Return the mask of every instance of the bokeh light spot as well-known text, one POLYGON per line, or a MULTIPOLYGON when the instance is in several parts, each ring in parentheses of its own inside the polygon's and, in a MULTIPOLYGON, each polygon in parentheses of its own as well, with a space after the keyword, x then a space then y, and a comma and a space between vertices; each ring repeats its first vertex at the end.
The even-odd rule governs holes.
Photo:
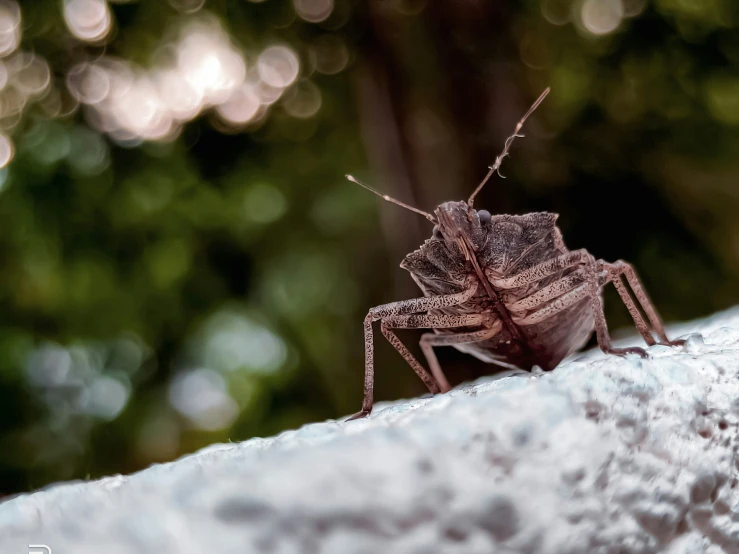
POLYGON ((624 17, 624 10, 622 0, 585 0, 582 6, 581 13, 581 17, 583 25, 590 33, 597 35, 604 35, 612 32, 617 29, 624 17))
POLYGON ((285 88, 292 84, 296 79, 298 75, 300 66, 297 56, 293 50, 285 46, 271 46, 264 50, 260 55, 258 59, 258 68, 261 79, 270 86, 277 88, 285 88))
POLYGON ((272 374, 282 369, 287 358, 287 348, 283 340, 252 317, 233 309, 224 309, 213 315, 203 327, 199 340, 203 365, 222 372, 243 371, 249 373, 272 374))
POLYGON ((161 289, 165 289, 174 285, 176 281, 182 278, 190 268, 191 256, 190 250, 186 242, 178 239, 170 239, 161 241, 152 247, 150 254, 147 256, 149 269, 151 275, 154 283, 161 289))
POLYGON ((305 79, 297 82, 285 97, 283 103, 286 112, 290 115, 297 118, 308 118, 314 116, 321 107, 322 101, 320 90, 315 84, 305 79))
POLYGON ((572 0, 543 0, 541 7, 542 14, 548 22, 554 25, 564 25, 570 22, 572 10, 572 0))
POLYGON ((107 364, 124 361, 116 353, 119 349, 115 340, 107 343, 89 343, 66 347, 50 343, 43 344, 30 350, 26 356, 25 371, 28 384, 42 392, 42 396, 53 417, 66 417, 73 414, 85 415, 108 421, 118 417, 127 404, 131 394, 131 384, 129 377, 137 372, 143 360, 142 356, 130 358, 124 363, 111 367, 107 364))
POLYGON ((68 128, 56 122, 37 122, 25 137, 24 147, 32 152, 35 159, 39 162, 46 165, 55 163, 69 155, 71 146, 70 134, 68 128))
POLYGON ((259 79, 258 74, 257 75, 257 81, 252 85, 252 89, 264 106, 270 106, 279 100, 283 93, 283 88, 272 86, 265 82, 259 79))
POLYGON ((80 174, 88 176, 101 173, 107 166, 109 162, 109 150, 108 145, 102 136, 86 127, 78 126, 69 134, 70 142, 70 152, 68 156, 69 164, 80 174))
POLYGON ((729 125, 739 125, 739 78, 731 77, 717 77, 708 81, 705 87, 706 102, 710 113, 716 120, 729 125))
POLYGON ((3 91, 2 95, 0 98, 0 117, 4 118, 19 115, 25 107, 28 101, 28 97, 15 87, 6 87, 3 91))
POLYGON ((624 12, 624 17, 634 17, 642 13, 646 6, 646 0, 622 0, 624 12))
POLYGON ((105 0, 65 0, 64 7, 64 18, 69 31, 77 38, 83 41, 90 42, 98 42, 105 38, 111 30, 112 19, 109 7, 105 0))
POLYGON ((102 68, 93 64, 82 63, 72 67, 68 72, 66 78, 66 84, 69 91, 75 99, 86 104, 94 105, 105 99, 110 91, 111 85, 109 77, 106 71, 102 68))
POLYGON ((157 73, 155 77, 158 91, 160 96, 168 100, 167 105, 174 117, 180 120, 188 120, 193 118, 202 110, 203 94, 195 89, 181 72, 174 70, 164 70, 157 73))
POLYGON ((20 43, 21 37, 21 13, 17 2, 10 0, 0 0, 0 57, 6 56, 16 50, 20 43))
POLYGON ((94 379, 89 387, 82 396, 81 405, 82 411, 104 420, 112 420, 116 418, 127 404, 130 393, 130 387, 126 386, 120 380, 107 376, 103 375, 94 379))
POLYGON ((349 62, 349 51, 344 41, 338 36, 331 34, 327 34, 317 38, 312 44, 309 51, 309 55, 313 66, 320 73, 330 75, 337 74, 346 68, 349 62))
MULTIPOLYGON (((261 80, 257 69, 250 70, 248 78, 245 57, 232 43, 228 34, 214 19, 201 17, 188 21, 180 31, 179 39, 166 50, 172 54, 160 57, 160 65, 147 69, 139 68, 128 62, 104 56, 91 64, 79 64, 68 73, 66 83, 71 96, 88 106, 86 113, 88 123, 99 131, 106 133, 121 145, 136 146, 143 140, 170 141, 178 136, 184 123, 193 119, 206 109, 214 107, 221 118, 231 125, 242 125, 257 118, 265 112, 265 101, 257 90, 261 86, 272 88, 261 80)), ((278 100, 284 91, 281 87, 268 93, 274 95, 270 102, 278 100)))
POLYGON ((251 221, 258 223, 270 223, 280 218, 286 212, 287 204, 285 197, 276 187, 265 183, 261 183, 251 187, 248 191, 244 200, 244 208, 245 216, 251 221))
POLYGON ((242 125, 248 123, 259 113, 262 103, 254 88, 248 84, 244 84, 235 91, 232 94, 225 102, 217 106, 216 110, 221 117, 228 123, 238 125, 242 125))
POLYGON ((27 365, 26 371, 29 382, 36 386, 41 386, 45 387, 62 385, 68 379, 72 366, 72 359, 68 351, 61 347, 54 345, 48 345, 38 349, 31 353, 27 365))
POLYGON ((14 55, 8 62, 13 74, 14 86, 22 93, 28 96, 43 94, 48 89, 51 79, 51 74, 50 69, 47 63, 44 59, 27 52, 21 52, 14 55))
POLYGON ((520 52, 522 61, 528 66, 534 69, 542 69, 546 67, 550 64, 550 54, 551 56, 550 46, 547 42, 547 38, 542 36, 539 32, 531 30, 525 33, 519 45, 520 52))
POLYGON ((7 67, 1 60, 0 62, 0 91, 7 85, 9 76, 7 67))
POLYGON ((183 13, 189 14, 194 13, 198 11, 204 6, 205 0, 169 0, 170 5, 175 9, 183 13))
POLYGON ((238 415, 239 411, 236 403, 227 391, 226 382, 220 374, 210 369, 203 368, 182 372, 176 376, 169 387, 169 399, 172 406, 198 428, 213 431, 230 426, 238 415))
POLYGON ((9 172, 7 167, 3 167, 5 168, 0 169, 0 193, 1 193, 7 188, 9 172))
POLYGON ((14 156, 14 146, 10 139, 4 134, 0 134, 0 168, 5 168, 12 160, 14 156))
POLYGON ((294 7, 297 14, 300 18, 308 22, 317 23, 324 21, 330 16, 333 10, 334 6, 333 0, 293 0, 294 7))

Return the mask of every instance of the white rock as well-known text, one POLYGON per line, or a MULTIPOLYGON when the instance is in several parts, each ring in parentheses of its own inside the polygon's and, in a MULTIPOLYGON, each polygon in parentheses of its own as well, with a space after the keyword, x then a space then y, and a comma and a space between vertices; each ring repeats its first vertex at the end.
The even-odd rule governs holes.
POLYGON ((695 333, 684 348, 651 347, 649 359, 612 357, 588 351, 547 374, 481 380, 440 396, 377 405, 371 418, 347 423, 331 421, 311 425, 270 438, 211 447, 168 464, 157 465, 133 475, 112 477, 93 482, 64 484, 12 499, 0 505, 0 553, 26 553, 30 544, 48 544, 55 553, 94 554, 245 552, 338 554, 359 553, 596 553, 739 553, 739 308, 696 323, 679 326, 677 333, 695 333))

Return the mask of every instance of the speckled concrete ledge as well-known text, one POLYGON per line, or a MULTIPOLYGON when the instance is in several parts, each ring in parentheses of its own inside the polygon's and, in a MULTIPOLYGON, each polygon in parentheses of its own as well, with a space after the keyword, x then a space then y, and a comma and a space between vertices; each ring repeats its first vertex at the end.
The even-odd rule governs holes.
POLYGON ((683 348, 651 347, 650 359, 606 357, 594 351, 568 362, 550 374, 479 381, 441 396, 380 405, 369 419, 346 423, 331 421, 310 425, 275 437, 212 447, 172 463, 155 466, 131 476, 116 476, 94 482, 64 484, 0 504, 0 553, 26 554, 29 544, 48 544, 55 554, 200 554, 206 552, 347 553, 653 553, 739 553, 739 310, 735 309, 702 321, 672 329, 672 335, 694 333, 683 348))

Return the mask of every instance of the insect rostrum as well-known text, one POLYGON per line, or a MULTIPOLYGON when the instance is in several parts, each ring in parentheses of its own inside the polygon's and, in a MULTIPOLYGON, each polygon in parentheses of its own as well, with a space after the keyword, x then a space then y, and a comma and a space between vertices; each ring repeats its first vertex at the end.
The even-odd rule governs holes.
POLYGON ((380 320, 381 332, 411 366, 433 394, 450 390, 432 347, 449 345, 487 362, 526 369, 537 365, 545 370, 554 369, 561 360, 584 345, 594 330, 600 347, 606 353, 621 355, 632 353, 646 357, 646 350, 636 347, 620 349, 612 347, 602 306, 602 287, 612 282, 647 345, 657 344, 652 332, 657 335, 660 344, 675 345, 684 342, 668 340, 661 321, 631 265, 623 261, 611 263, 596 259, 584 249, 569 251, 556 224, 557 214, 544 212, 521 215, 492 215, 487 211, 473 209, 474 197, 499 167, 526 120, 549 93, 547 88, 518 123, 513 135, 507 139, 503 151, 468 201, 445 202, 429 214, 386 196, 347 176, 351 180, 392 202, 423 215, 434 224, 432 235, 419 249, 407 255, 401 263, 423 292, 424 297, 390 303, 372 308, 364 321, 365 353, 365 377, 362 410, 349 419, 366 417, 372 411, 374 374, 373 323, 380 320), (431 328, 433 332, 422 334, 420 345, 430 368, 430 373, 417 361, 392 331, 399 328, 431 328), (642 315, 625 284, 629 285, 646 318, 642 315))

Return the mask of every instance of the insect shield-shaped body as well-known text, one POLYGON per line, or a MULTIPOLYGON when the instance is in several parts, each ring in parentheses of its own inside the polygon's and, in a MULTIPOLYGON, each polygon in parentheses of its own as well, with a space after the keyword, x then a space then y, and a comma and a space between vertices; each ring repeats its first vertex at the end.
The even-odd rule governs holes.
POLYGON ((637 347, 618 349, 612 346, 602 308, 602 286, 612 282, 633 319, 636 327, 648 345, 657 344, 652 332, 656 333, 661 344, 676 345, 684 341, 670 341, 632 266, 621 260, 613 263, 597 260, 585 250, 568 251, 556 226, 557 215, 545 212, 520 215, 495 215, 473 208, 474 197, 499 167, 527 118, 549 93, 548 88, 518 123, 513 135, 507 139, 503 151, 468 201, 448 202, 439 206, 432 215, 385 196, 350 176, 348 178, 387 200, 424 216, 434 224, 432 235, 419 249, 407 255, 400 265, 412 275, 425 297, 396 302, 372 308, 364 321, 365 349, 365 377, 362 410, 349 419, 367 416, 372 410, 374 372, 373 323, 380 320, 382 333, 407 361, 432 393, 446 392, 450 387, 433 351, 434 346, 453 346, 484 361, 507 367, 530 369, 536 365, 545 370, 554 369, 564 357, 582 347, 595 330, 601 350, 607 353, 622 355, 631 353, 646 357, 646 351, 637 347), (430 328, 433 332, 422 335, 420 344, 430 368, 430 373, 415 359, 392 331, 398 328, 430 328), (626 288, 626 282, 647 318, 645 319, 626 288))
MULTIPOLYGON (((440 206, 435 213, 439 223, 430 239, 403 260, 401 267, 408 270, 427 298, 463 292, 473 283, 478 284, 475 294, 463 304, 429 311, 433 315, 483 314, 487 316, 480 325, 436 330, 445 345, 455 335, 479 331, 481 340, 454 344, 457 349, 485 361, 527 369, 537 365, 546 370, 553 369, 565 356, 585 345, 594 327, 594 320, 587 295, 588 290, 584 272, 576 267, 565 268, 531 282, 520 284, 508 279, 567 253, 555 223, 557 215, 549 213, 536 213, 519 216, 503 215, 492 216, 486 211, 470 210, 466 202, 449 202, 440 206), (557 306, 549 305, 549 300, 561 299, 557 306)), ((426 341, 435 342, 430 336, 426 341)))

